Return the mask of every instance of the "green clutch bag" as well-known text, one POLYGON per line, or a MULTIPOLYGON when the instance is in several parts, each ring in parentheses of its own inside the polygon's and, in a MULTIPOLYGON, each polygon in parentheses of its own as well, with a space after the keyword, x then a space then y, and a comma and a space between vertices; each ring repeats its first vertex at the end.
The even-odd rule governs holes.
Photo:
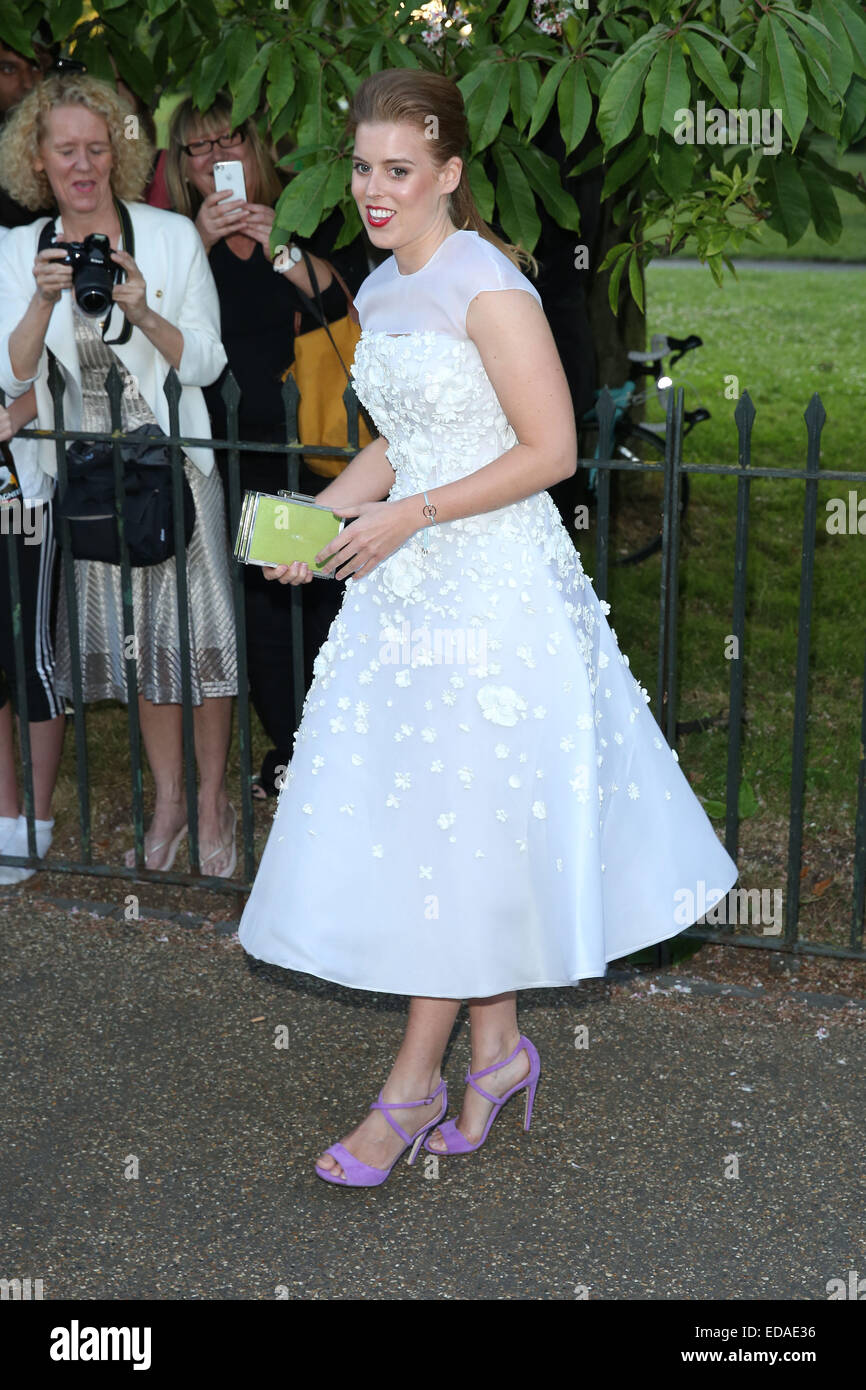
POLYGON ((244 495, 234 550, 235 558, 243 563, 264 566, 290 564, 295 561, 304 561, 316 577, 334 578, 333 573, 323 573, 314 558, 343 528, 345 521, 307 495, 288 491, 281 491, 276 495, 249 490, 244 495))

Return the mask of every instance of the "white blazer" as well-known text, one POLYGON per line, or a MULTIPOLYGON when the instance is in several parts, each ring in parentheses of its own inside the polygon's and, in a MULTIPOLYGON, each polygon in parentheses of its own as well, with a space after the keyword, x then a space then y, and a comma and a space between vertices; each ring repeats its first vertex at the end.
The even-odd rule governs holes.
MULTIPOLYGON (((202 388, 216 380, 228 360, 220 338, 219 302, 214 279, 197 229, 189 218, 142 203, 126 203, 134 233, 134 258, 145 280, 148 306, 180 330, 184 343, 178 377, 183 389, 179 404, 180 432, 185 437, 209 438, 212 433, 202 388)), ((11 229, 0 243, 0 386, 10 398, 20 396, 35 382, 37 417, 31 428, 54 429, 54 412, 48 385, 48 353, 43 349, 36 377, 21 381, 13 373, 9 353, 9 337, 27 310, 35 289, 33 268, 40 232, 50 219, 41 217, 35 223, 11 229)), ((165 433, 169 432, 169 405, 163 387, 171 365, 135 325, 128 343, 109 345, 138 383, 138 389, 165 433)), ((65 376, 64 419, 66 429, 81 430, 81 379, 74 334, 72 291, 68 289, 54 306, 45 339, 65 376)), ((47 474, 56 478, 56 441, 39 440, 38 466, 47 474)), ((206 476, 215 466, 211 448, 191 447, 184 451, 206 476)), ((123 322, 120 305, 113 306, 107 337, 117 337, 123 322)))

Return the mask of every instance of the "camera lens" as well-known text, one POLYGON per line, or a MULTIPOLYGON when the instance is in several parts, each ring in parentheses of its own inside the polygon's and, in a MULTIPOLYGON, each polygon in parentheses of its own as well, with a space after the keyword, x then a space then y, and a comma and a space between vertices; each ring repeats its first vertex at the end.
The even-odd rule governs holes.
POLYGON ((112 288, 116 278, 118 267, 109 259, 110 243, 103 234, 91 234, 83 244, 83 255, 77 267, 73 272, 74 292, 79 308, 88 317, 103 316, 112 304, 112 288))

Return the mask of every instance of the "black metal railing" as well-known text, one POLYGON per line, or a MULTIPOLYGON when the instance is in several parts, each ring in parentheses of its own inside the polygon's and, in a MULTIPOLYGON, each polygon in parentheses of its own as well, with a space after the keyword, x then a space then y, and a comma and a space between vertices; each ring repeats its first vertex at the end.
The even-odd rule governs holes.
MULTIPOLYGON (((222 391, 227 413, 227 439, 187 438, 179 432, 180 382, 172 369, 164 386, 169 408, 169 435, 152 436, 171 447, 183 703, 183 746, 189 831, 191 874, 145 870, 143 788, 131 574, 123 523, 123 480, 121 414, 122 380, 114 366, 106 379, 112 426, 111 433, 68 431, 63 426, 63 379, 53 362, 49 378, 55 411, 55 430, 21 430, 21 436, 56 441, 58 492, 66 487, 66 443, 76 439, 107 440, 113 444, 116 518, 120 540, 124 643, 126 657, 128 726, 136 868, 94 863, 84 705, 82 692, 77 601, 67 522, 60 518, 59 535, 69 626, 81 859, 36 858, 32 769, 28 727, 16 546, 7 546, 16 658, 25 808, 28 820, 29 858, 0 855, 0 863, 115 878, 202 886, 224 892, 247 893, 255 875, 250 722, 242 568, 232 560, 238 670, 238 742, 242 791, 243 878, 228 880, 200 874, 190 660, 187 570, 183 523, 183 449, 196 446, 226 450, 228 466, 228 520, 230 537, 236 534, 240 511, 240 451, 286 456, 286 487, 297 491, 300 455, 352 458, 359 450, 358 402, 350 385, 344 392, 348 447, 301 445, 297 430, 298 389, 290 377, 282 388, 286 435, 280 442, 242 441, 238 433, 239 388, 230 373, 222 391)), ((737 479, 737 502, 731 630, 740 653, 745 649, 746 597, 750 488, 753 479, 798 480, 805 485, 794 707, 784 934, 757 936, 693 925, 682 936, 866 960, 863 938, 866 895, 866 664, 863 681, 850 935, 847 947, 801 941, 799 930, 809 662, 813 602, 818 483, 823 481, 866 482, 866 472, 836 471, 820 467, 820 440, 826 416, 817 393, 806 408, 807 452, 805 469, 752 467, 751 440, 756 411, 747 392, 733 411, 738 434, 738 465, 686 463, 682 461, 683 388, 668 392, 664 464, 613 458, 615 403, 606 389, 597 402, 599 457, 578 460, 579 468, 598 469, 595 592, 606 600, 608 586, 611 471, 663 471, 664 495, 655 709, 661 730, 673 749, 677 739, 677 658, 680 528, 679 498, 681 474, 707 474, 737 479)), ((744 696, 744 661, 734 660, 730 672, 726 789, 725 846, 732 859, 738 859, 744 696)), ((291 588, 292 646, 296 722, 300 721, 304 697, 302 589, 291 588)))

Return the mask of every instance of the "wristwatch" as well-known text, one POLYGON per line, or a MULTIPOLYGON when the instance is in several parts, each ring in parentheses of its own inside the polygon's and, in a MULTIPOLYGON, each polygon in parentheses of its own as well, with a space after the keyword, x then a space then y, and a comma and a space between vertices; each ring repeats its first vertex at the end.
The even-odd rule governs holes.
POLYGON ((299 264, 303 258, 300 248, 292 242, 288 244, 279 246, 273 260, 273 269, 279 273, 285 274, 299 264))

